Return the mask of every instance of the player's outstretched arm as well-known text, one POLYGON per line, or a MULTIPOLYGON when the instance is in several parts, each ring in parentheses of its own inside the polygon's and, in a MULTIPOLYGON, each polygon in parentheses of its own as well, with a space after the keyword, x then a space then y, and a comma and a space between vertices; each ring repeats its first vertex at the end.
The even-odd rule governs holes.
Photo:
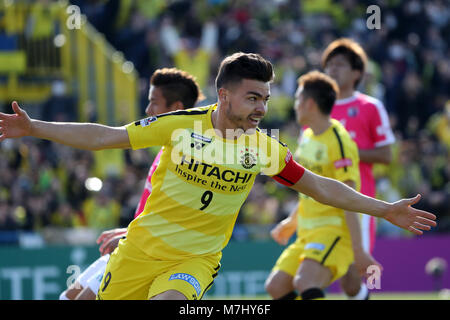
POLYGON ((127 132, 125 127, 112 127, 91 123, 76 123, 48 122, 31 119, 25 111, 19 107, 18 103, 14 101, 11 106, 15 114, 10 114, 0 113, 0 142, 8 138, 18 138, 28 136, 49 140, 76 148, 90 150, 96 150, 118 148, 131 148, 127 132))
POLYGON ((336 207, 341 208, 347 211, 360 212, 385 219, 395 225, 418 235, 424 234, 422 230, 429 230, 437 225, 435 221, 436 217, 434 214, 413 208, 412 205, 416 204, 420 199, 420 195, 410 199, 403 199, 393 203, 390 203, 372 198, 359 193, 343 183, 332 179, 317 175, 306 169, 303 175, 291 188, 307 195, 324 204, 336 207))

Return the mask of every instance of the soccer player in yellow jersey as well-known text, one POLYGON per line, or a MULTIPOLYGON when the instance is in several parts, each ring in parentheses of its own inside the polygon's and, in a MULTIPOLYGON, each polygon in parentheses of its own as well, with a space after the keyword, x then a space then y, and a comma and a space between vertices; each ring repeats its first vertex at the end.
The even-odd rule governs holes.
MULTIPOLYGON (((148 96, 148 104, 145 110, 146 116, 153 116, 168 112, 192 108, 199 101, 204 99, 203 94, 198 84, 193 76, 186 72, 175 68, 162 68, 155 71, 150 79, 150 86, 148 96)), ((102 243, 99 250, 103 255, 86 268, 69 288, 60 294, 60 300, 95 300, 110 254, 117 246, 119 241, 126 235, 127 228, 117 228, 105 231, 97 238, 97 243, 102 243)), ((160 150, 150 168, 142 194, 134 215, 135 218, 142 212, 152 189, 151 180, 152 176, 158 165, 162 150, 160 150)))
POLYGON ((301 166, 294 160, 287 147, 257 128, 267 109, 273 72, 272 64, 259 55, 250 53, 236 53, 222 60, 216 80, 218 102, 213 105, 154 116, 120 127, 113 127, 90 123, 65 123, 47 122, 31 119, 15 101, 12 105, 14 115, 0 113, 0 142, 7 138, 32 136, 83 149, 96 150, 111 148, 144 148, 154 145, 162 145, 164 149, 159 165, 152 178, 152 192, 143 211, 128 227, 127 238, 120 241, 118 248, 111 254, 97 298, 104 299, 200 299, 212 283, 219 269, 222 250, 230 238, 237 215, 254 182, 256 174, 263 173, 272 177, 277 181, 326 204, 352 211, 362 212, 384 218, 396 225, 417 234, 436 225, 434 215, 411 207, 421 196, 389 203, 362 195, 341 182, 317 175, 301 166))
MULTIPOLYGON (((323 289, 344 275, 354 260, 353 249, 365 269, 372 264, 377 264, 373 258, 362 250, 360 229, 358 223, 358 216, 353 212, 349 212, 323 204, 304 194, 300 194, 299 204, 289 217, 279 223, 270 233, 279 244, 286 244, 297 228, 297 239, 280 256, 266 282, 266 289, 274 299, 289 299, 296 298, 298 293, 302 299, 324 298, 323 289), (354 244, 352 250, 352 239, 354 244)), ((313 71, 299 78, 294 107, 298 124, 309 127, 302 134, 297 152, 293 156, 301 165, 317 174, 338 180, 359 191, 360 187, 359 159, 357 146, 340 122, 329 117, 339 91, 337 83, 330 77, 317 71, 313 71)))

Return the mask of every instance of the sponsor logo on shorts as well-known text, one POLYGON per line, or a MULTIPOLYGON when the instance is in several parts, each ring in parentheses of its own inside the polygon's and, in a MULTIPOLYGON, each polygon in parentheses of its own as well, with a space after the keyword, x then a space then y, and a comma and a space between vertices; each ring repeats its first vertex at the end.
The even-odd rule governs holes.
POLYGON ((317 250, 322 251, 324 250, 326 246, 324 244, 318 243, 308 243, 308 245, 307 243, 305 247, 306 251, 308 249, 313 249, 317 250))
POLYGON ((189 274, 183 273, 175 273, 170 276, 169 280, 183 280, 187 282, 193 286, 196 291, 197 295, 198 296, 199 296, 201 292, 201 288, 200 284, 196 278, 189 274))

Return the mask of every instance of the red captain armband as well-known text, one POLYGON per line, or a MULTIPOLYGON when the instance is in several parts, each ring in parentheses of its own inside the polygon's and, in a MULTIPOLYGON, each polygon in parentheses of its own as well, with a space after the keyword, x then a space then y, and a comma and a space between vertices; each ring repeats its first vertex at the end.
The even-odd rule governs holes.
POLYGON ((276 181, 286 186, 291 186, 298 182, 304 174, 305 170, 302 166, 293 159, 292 155, 289 150, 285 159, 286 165, 282 171, 278 174, 271 177, 276 181))

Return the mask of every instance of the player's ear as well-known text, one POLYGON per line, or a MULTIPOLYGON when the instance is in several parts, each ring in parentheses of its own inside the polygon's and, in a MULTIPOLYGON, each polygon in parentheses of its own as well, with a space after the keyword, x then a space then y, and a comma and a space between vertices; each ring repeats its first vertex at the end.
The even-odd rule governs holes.
POLYGON ((222 87, 222 88, 219 89, 218 94, 218 98, 220 102, 225 103, 228 101, 228 97, 229 93, 228 90, 222 87))
POLYGON ((174 102, 169 106, 168 111, 168 112, 184 109, 184 104, 180 101, 176 101, 174 102))
POLYGON ((304 102, 306 107, 306 111, 309 112, 310 112, 314 109, 313 108, 317 106, 313 98, 311 97, 306 97, 305 102, 304 102))

